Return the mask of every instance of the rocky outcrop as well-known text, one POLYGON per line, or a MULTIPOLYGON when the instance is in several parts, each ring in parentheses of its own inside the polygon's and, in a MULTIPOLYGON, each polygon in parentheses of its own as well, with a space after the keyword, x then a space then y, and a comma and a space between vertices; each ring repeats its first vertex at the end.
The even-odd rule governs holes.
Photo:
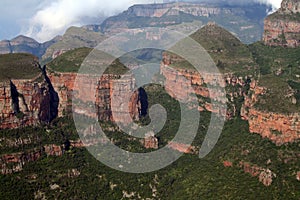
POLYGON ((197 147, 186 144, 179 143, 173 142, 169 142, 168 145, 168 147, 174 150, 178 151, 182 153, 191 154, 196 154, 196 148, 197 147))
MULTIPOLYGON (((198 4, 176 3, 170 3, 168 4, 163 4, 141 5, 136 5, 129 8, 126 12, 131 15, 134 15, 140 17, 162 17, 163 15, 167 15, 176 16, 180 15, 180 12, 191 15, 199 17, 200 16, 204 17, 208 17, 211 15, 216 15, 220 14, 221 10, 221 8, 219 8, 211 6, 206 6, 203 4, 198 4)), ((229 8, 227 11, 230 12, 229 8)))
POLYGON ((256 103, 260 95, 264 95, 266 91, 266 88, 260 87, 256 81, 252 81, 250 88, 250 95, 245 98, 245 101, 241 111, 241 115, 243 119, 248 120, 249 124, 249 128, 250 132, 260 134, 262 137, 267 138, 278 145, 282 145, 282 144, 294 142, 300 139, 300 117, 299 113, 294 113, 286 114, 276 113, 260 110, 255 107, 255 103, 256 103))
POLYGON ((90 117, 97 117, 101 120, 119 122, 124 124, 128 123, 134 119, 138 119, 139 115, 138 105, 138 92, 134 91, 135 83, 135 79, 131 76, 127 76, 120 79, 120 75, 114 75, 106 74, 101 77, 74 73, 53 73, 48 76, 58 94, 60 100, 58 108, 59 116, 63 116, 66 113, 71 111, 74 105, 73 109, 76 113, 83 114, 90 117), (124 104, 124 99, 129 99, 129 104, 124 104), (76 106, 76 105, 85 105, 84 107, 76 106), (75 83, 76 77, 78 82, 75 83), (132 116, 129 120, 128 116, 132 116), (85 104, 80 104, 81 101, 85 104), (72 97, 73 99, 73 106, 72 104, 72 97), (111 101, 113 97, 114 101, 111 101))
POLYGON ((200 73, 194 70, 185 69, 184 65, 181 69, 172 67, 172 64, 177 62, 181 59, 176 57, 171 56, 166 53, 163 56, 163 61, 161 65, 160 72, 165 78, 165 88, 168 93, 174 98, 179 99, 191 98, 191 92, 198 96, 199 105, 198 110, 202 111, 206 110, 211 112, 218 113, 225 115, 226 113, 227 119, 229 119, 240 114, 237 107, 235 104, 234 99, 238 97, 243 98, 245 92, 244 90, 251 81, 251 75, 243 77, 234 75, 233 73, 228 73, 223 75, 219 74, 205 73, 200 73), (224 107, 213 108, 211 101, 219 102, 224 107), (230 89, 234 87, 236 90, 234 91, 230 89), (228 109, 226 111, 226 105, 228 105, 228 109), (207 85, 211 85, 208 89, 207 85))
POLYGON ((290 14, 299 13, 300 11, 300 2, 297 0, 283 0, 281 4, 280 12, 281 11, 283 13, 290 14))
POLYGON ((45 152, 47 156, 62 156, 64 152, 64 150, 62 146, 51 144, 52 145, 48 145, 44 146, 44 152, 45 152))
POLYGON ((144 139, 142 140, 142 144, 143 144, 145 148, 150 149, 150 148, 153 149, 158 149, 158 141, 157 136, 156 138, 154 132, 149 132, 151 133, 146 134, 144 139))
POLYGON ((249 163, 242 162, 241 161, 239 166, 243 169, 244 172, 248 173, 253 176, 256 177, 258 177, 259 181, 265 185, 266 186, 270 186, 272 183, 274 178, 276 178, 276 174, 269 169, 267 169, 254 165, 249 164, 249 163))
POLYGON ((276 12, 272 14, 265 19, 265 26, 264 31, 263 40, 266 45, 277 46, 281 46, 296 47, 300 46, 300 5, 299 1, 295 0, 283 0, 280 9, 276 12))
POLYGON ((36 79, 28 80, 13 80, 0 83, 0 107, 2 111, 0 117, 1 122, 0 127, 1 129, 8 128, 16 128, 31 125, 35 125, 41 122, 48 122, 55 117, 52 113, 53 108, 52 105, 55 104, 51 96, 53 92, 50 87, 45 78, 41 75, 36 78, 42 79, 41 81, 36 79))
POLYGON ((2 111, 0 117, 1 122, 0 129, 9 128, 15 128, 24 126, 35 125, 49 122, 58 116, 62 116, 72 111, 72 105, 75 112, 81 114, 91 117, 97 117, 101 120, 106 121, 113 121, 125 124, 129 123, 133 120, 138 119, 142 113, 139 93, 139 89, 135 91, 135 78, 132 76, 125 76, 121 78, 120 75, 105 74, 100 78, 96 76, 83 74, 71 73, 64 73, 52 72, 48 74, 43 68, 41 75, 32 79, 22 80, 13 80, 0 83, 0 107, 2 111), (123 100, 127 99, 127 105, 123 100), (76 77, 78 82, 75 83, 76 77), (77 106, 84 105, 84 107, 77 106))
POLYGON ((2 155, 0 158, 0 173, 3 174, 10 174, 21 171, 26 163, 35 161, 39 159, 42 155, 42 150, 38 149, 36 149, 29 152, 25 152, 19 153, 10 154, 2 155))
POLYGON ((229 161, 223 161, 223 166, 226 167, 233 167, 233 163, 229 161))
MULTIPOLYGON (((21 171, 23 168, 27 163, 36 161, 42 157, 43 155, 50 156, 61 156, 65 153, 66 147, 65 145, 48 144, 48 145, 41 146, 41 148, 36 148, 34 149, 16 153, 6 154, 0 156, 0 174, 10 174, 21 171)), ((82 146, 77 144, 82 144, 82 142, 80 141, 73 141, 69 144, 73 147, 78 148, 84 147, 82 146)), ((76 171, 72 170, 68 173, 72 176, 77 176, 79 172, 75 170, 76 171)))

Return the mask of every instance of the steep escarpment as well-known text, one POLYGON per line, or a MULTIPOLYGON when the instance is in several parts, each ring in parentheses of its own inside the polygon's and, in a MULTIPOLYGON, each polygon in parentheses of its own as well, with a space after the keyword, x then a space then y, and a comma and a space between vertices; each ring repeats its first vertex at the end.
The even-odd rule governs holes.
POLYGON ((127 10, 120 14, 106 19, 101 25, 101 31, 106 34, 111 35, 125 31, 128 29, 146 27, 166 27, 184 32, 188 29, 185 25, 194 26, 187 34, 195 31, 203 24, 205 24, 210 21, 216 21, 216 22, 237 35, 244 43, 250 43, 260 39, 263 31, 263 18, 266 17, 266 11, 269 7, 254 3, 244 6, 242 4, 238 5, 225 5, 220 2, 217 3, 207 2, 205 3, 173 3, 157 4, 135 5, 131 7, 127 10), (192 23, 198 21, 198 25, 192 23))
POLYGON ((221 98, 221 93, 218 87, 213 87, 210 91, 206 85, 218 85, 219 87, 225 87, 226 93, 226 97, 227 111, 226 115, 228 119, 238 115, 249 122, 249 128, 250 132, 260 134, 262 137, 267 138, 278 145, 295 142, 299 140, 299 126, 300 122, 299 115, 294 111, 299 110, 299 82, 298 77, 286 72, 293 70, 294 73, 298 72, 297 68, 292 68, 293 63, 299 58, 296 56, 298 49, 292 49, 293 51, 281 47, 269 53, 264 53, 268 47, 255 44, 249 48, 242 44, 228 32, 224 32, 221 28, 214 24, 208 24, 208 25, 192 35, 208 52, 217 64, 216 64, 221 73, 223 71, 222 80, 217 79, 211 74, 198 73, 190 64, 183 59, 175 55, 168 53, 164 54, 161 66, 161 72, 165 77, 166 89, 172 93, 172 88, 178 88, 175 92, 174 96, 186 95, 192 92, 187 89, 185 83, 187 79, 190 83, 199 100, 199 111, 207 110, 218 114, 221 110, 214 110, 210 101, 221 98), (259 51, 264 54, 257 57, 259 51), (256 62, 262 65, 261 69, 256 62), (279 61, 273 60, 275 56, 279 61), (267 67, 269 71, 265 70, 267 67))
POLYGON ((125 112, 127 106, 132 117, 136 120, 139 116, 138 105, 138 94, 135 90, 135 81, 134 77, 130 76, 118 80, 121 75, 106 74, 100 77, 74 73, 59 73, 55 72, 50 74, 49 77, 54 88, 57 92, 60 100, 58 107, 58 115, 62 116, 73 111, 79 114, 83 114, 90 117, 97 117, 101 120, 106 121, 115 121, 127 124, 129 119, 121 117, 129 113, 125 112), (128 106, 122 102, 126 99, 124 95, 132 95, 132 96, 128 106), (91 105, 80 107, 79 105, 81 101, 85 105, 91 105), (112 97, 121 99, 112 102, 112 97), (113 119, 112 111, 116 112, 113 119), (95 86, 95 88, 91 88, 91 86, 95 86), (122 86, 126 84, 126 87, 122 86))
POLYGON ((300 108, 299 106, 300 98, 300 86, 299 79, 300 75, 299 62, 299 47, 289 48, 280 46, 272 47, 260 43, 256 43, 249 46, 257 63, 260 65, 260 75, 258 81, 252 83, 250 89, 249 95, 246 96, 241 115, 245 119, 249 121, 249 128, 251 132, 260 134, 263 137, 269 139, 278 145, 281 145, 287 143, 298 142, 300 133, 299 130, 299 113, 297 112, 300 108))
POLYGON ((300 5, 299 1, 295 0, 283 0, 280 9, 276 12, 272 14, 265 19, 265 24, 263 40, 265 44, 273 46, 282 46, 295 47, 300 46, 300 5))
POLYGON ((194 91, 198 98, 200 111, 206 110, 218 113, 226 114, 228 119, 239 115, 244 96, 247 92, 251 79, 254 79, 255 74, 257 67, 248 48, 243 44, 234 36, 230 33, 214 23, 210 23, 193 34, 191 37, 201 44, 208 52, 215 62, 220 73, 216 74, 201 72, 197 72, 193 66, 180 57, 170 53, 164 53, 163 57, 163 61, 161 65, 161 72, 165 77, 166 89, 172 92, 172 88, 176 88, 175 96, 186 95, 194 91), (221 103, 225 107, 216 109, 212 107, 211 101, 216 101, 221 103), (189 91, 185 86, 186 80, 191 83, 193 91, 189 91), (227 114, 225 112, 227 106, 227 114), (226 93, 222 92, 226 90, 226 93))
POLYGON ((63 54, 55 59, 48 65, 50 70, 49 77, 50 80, 58 94, 60 100, 58 108, 59 116, 72 111, 72 105, 75 113, 83 114, 92 117, 97 117, 101 120, 106 121, 111 121, 120 122, 125 124, 130 122, 132 120, 127 117, 128 112, 133 119, 138 119, 140 114, 140 107, 138 91, 135 87, 135 78, 130 75, 123 75, 128 69, 117 60, 110 66, 107 69, 101 77, 96 74, 91 74, 77 73, 81 64, 91 51, 91 49, 85 48, 80 48, 63 54), (127 99, 128 104, 123 102, 127 99), (84 105, 84 107, 77 106, 79 105, 84 105))
MULTIPOLYGON (((285 113, 267 110, 267 107, 262 107, 259 105, 263 98, 269 94, 271 89, 263 86, 257 82, 252 82, 250 89, 250 95, 245 98, 245 102, 243 106, 241 114, 243 118, 249 122, 249 128, 250 132, 260 134, 263 138, 267 138, 278 145, 281 145, 287 143, 291 143, 300 140, 300 117, 298 112, 289 111, 285 113)), ((289 106, 295 106, 291 101, 289 106)), ((277 106, 273 104, 275 110, 277 106)), ((279 106, 284 106, 283 104, 279 106)))
POLYGON ((1 69, 4 76, 8 76, 1 79, 0 88, 1 94, 0 94, 1 120, 0 128, 14 128, 31 125, 35 125, 39 123, 47 123, 56 117, 55 107, 58 100, 55 97, 55 92, 50 83, 45 72, 38 66, 36 58, 27 54, 17 54, 2 55, 1 69), (8 64, 7 61, 12 59, 18 59, 13 62, 13 61, 8 64), (19 66, 22 69, 18 69, 19 66), (7 67, 9 70, 5 70, 7 67))
POLYGON ((0 128, 16 128, 22 126, 35 125, 41 122, 47 122, 51 120, 50 111, 50 92, 46 82, 39 83, 32 80, 11 80, 13 81, 2 83, 1 86, 1 106, 2 110, 1 123, 0 128))

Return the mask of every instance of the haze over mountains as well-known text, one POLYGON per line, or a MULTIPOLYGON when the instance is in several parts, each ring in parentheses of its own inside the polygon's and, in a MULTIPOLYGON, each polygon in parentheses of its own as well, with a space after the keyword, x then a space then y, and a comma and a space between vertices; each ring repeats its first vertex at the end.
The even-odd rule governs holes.
POLYGON ((104 38, 123 31, 127 29, 149 27, 149 26, 162 27, 166 27, 190 34, 198 29, 210 21, 214 21, 227 29, 233 33, 245 43, 250 43, 261 39, 263 31, 263 21, 271 7, 259 3, 233 4, 226 2, 213 1, 213 2, 199 4, 191 3, 149 4, 131 6, 129 9, 115 16, 107 18, 103 23, 94 25, 86 25, 81 28, 73 28, 68 29, 63 37, 57 37, 50 41, 41 44, 29 38, 19 37, 17 48, 13 39, 12 44, 8 41, 0 41, 0 53, 17 52, 25 52, 32 53, 38 57, 46 59, 50 57, 55 57, 55 55, 70 49, 83 46, 90 47, 94 47, 104 38), (182 24, 189 24, 186 26, 179 26, 182 24), (189 26, 189 30, 185 29, 189 26), (81 32, 78 37, 78 32, 81 32), (59 42, 59 44, 54 43, 59 42))

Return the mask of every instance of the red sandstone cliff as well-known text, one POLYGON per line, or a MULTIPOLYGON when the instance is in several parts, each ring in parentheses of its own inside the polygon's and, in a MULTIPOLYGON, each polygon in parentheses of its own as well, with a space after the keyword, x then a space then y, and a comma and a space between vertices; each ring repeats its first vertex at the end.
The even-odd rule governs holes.
POLYGON ((265 26, 264 31, 263 40, 266 45, 277 46, 282 46, 295 47, 300 46, 300 19, 299 15, 300 11, 300 2, 297 0, 283 0, 280 9, 276 12, 272 14, 265 19, 265 26))
POLYGON ((61 116, 72 111, 72 100, 73 100, 73 109, 76 113, 83 114, 90 117, 97 117, 101 120, 108 121, 117 121, 125 124, 130 122, 131 118, 136 119, 139 117, 139 112, 138 91, 135 91, 135 79, 131 76, 126 76, 119 80, 120 76, 116 75, 105 74, 100 78, 95 76, 72 73, 61 73, 53 72, 48 75, 45 73, 36 78, 29 80, 13 80, 0 83, 0 107, 1 111, 0 120, 0 129, 11 128, 16 128, 24 126, 35 125, 45 122, 47 123, 57 116, 61 116), (129 100, 126 106, 123 101, 128 96, 129 100), (112 97, 116 100, 112 102, 112 97), (74 102, 84 102, 78 104, 74 102), (76 77, 78 82, 75 84, 76 77), (114 110, 114 116, 111 114, 114 110), (77 106, 84 105, 84 107, 77 106), (115 108, 113 111, 111 107, 115 108))
POLYGON ((203 73, 199 74, 196 70, 182 69, 171 67, 172 63, 177 62, 180 58, 175 57, 168 54, 169 53, 164 53, 163 57, 163 61, 161 64, 160 72, 165 78, 165 89, 172 97, 180 99, 180 100, 188 98, 187 99, 191 98, 191 93, 196 94, 198 98, 199 104, 198 110, 201 111, 207 110, 208 111, 225 115, 225 113, 228 119, 238 115, 237 109, 234 103, 234 98, 245 95, 242 89, 247 85, 247 80, 250 79, 250 76, 241 77, 230 73, 222 75, 221 74, 203 73), (211 101, 220 102, 221 107, 214 108, 211 101), (230 91, 227 86, 235 87, 238 89, 235 91, 230 91), (208 84, 211 87, 207 87, 208 84), (226 110, 226 104, 228 109, 226 110))
POLYGON ((260 134, 262 137, 267 138, 278 145, 281 145, 287 143, 294 142, 300 139, 300 117, 299 113, 282 114, 278 113, 274 113, 257 109, 255 105, 260 95, 264 95, 266 91, 266 88, 260 87, 256 81, 252 81, 250 89, 252 92, 252 94, 246 97, 244 104, 241 111, 241 115, 243 119, 248 120, 249 124, 249 128, 250 132, 260 134))
POLYGON ((0 110, 2 110, 0 117, 1 121, 0 126, 1 129, 6 128, 14 128, 31 125, 35 125, 41 122, 46 122, 50 121, 52 117, 51 111, 51 99, 52 92, 50 87, 46 80, 45 80, 42 75, 38 79, 26 80, 13 80, 0 83, 0 110))
POLYGON ((131 76, 126 76, 121 78, 117 75, 106 74, 101 77, 82 74, 70 73, 51 73, 49 76, 55 90, 58 94, 60 100, 58 110, 59 116, 62 116, 63 114, 72 110, 72 105, 74 112, 91 117, 97 117, 101 120, 108 121, 115 121, 127 124, 132 119, 128 119, 127 115, 134 119, 138 119, 138 94, 135 90, 135 79, 131 76), (129 98, 128 104, 124 104, 123 100, 129 98), (84 103, 77 104, 76 101, 84 103), (73 99, 73 105, 72 104, 72 97, 73 99), (114 101, 111 101, 113 97, 114 101))

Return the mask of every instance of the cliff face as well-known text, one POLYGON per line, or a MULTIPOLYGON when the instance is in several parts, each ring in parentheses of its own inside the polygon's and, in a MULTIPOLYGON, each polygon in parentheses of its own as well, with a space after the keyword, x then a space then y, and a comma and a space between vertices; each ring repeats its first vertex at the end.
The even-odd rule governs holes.
POLYGON ((116 121, 127 124, 130 120, 127 116, 126 107, 132 118, 137 119, 139 115, 138 106, 138 95, 137 91, 134 91, 135 81, 134 77, 130 76, 125 77, 120 80, 117 80, 121 77, 118 75, 110 75, 108 74, 104 75, 100 78, 89 75, 80 75, 76 73, 53 73, 48 76, 58 94, 60 101, 59 100, 58 112, 59 116, 63 116, 63 114, 71 111, 72 107, 72 96, 74 100, 86 103, 91 103, 92 107, 85 107, 83 109, 73 104, 73 111, 92 117, 97 117, 101 120, 108 121, 116 121), (129 105, 125 105, 123 102, 125 98, 130 98, 129 105), (112 96, 116 100, 112 102, 112 96), (77 83, 75 84, 76 76, 77 78, 77 83), (113 110, 115 115, 111 115, 113 110))
POLYGON ((281 12, 289 14, 290 13, 299 13, 300 11, 300 2, 297 0, 283 0, 281 4, 281 8, 280 10, 281 12))
POLYGON ((0 127, 1 129, 6 128, 15 128, 23 126, 34 125, 38 124, 40 122, 48 122, 55 117, 51 115, 52 107, 53 103, 51 98, 52 92, 48 84, 45 80, 41 81, 31 80, 12 80, 9 82, 2 82, 0 86, 0 107, 2 111, 0 118, 1 122, 0 127))
POLYGON ((218 74, 204 73, 199 74, 198 72, 186 69, 175 69, 170 66, 173 62, 177 62, 177 58, 172 57, 171 59, 169 54, 163 54, 163 61, 160 69, 161 73, 165 78, 165 89, 172 97, 181 99, 190 98, 190 93, 194 93, 198 96, 199 105, 198 110, 202 111, 206 110, 211 112, 218 113, 222 114, 227 116, 227 120, 235 116, 239 115, 239 110, 237 106, 234 102, 236 98, 243 98, 245 92, 243 89, 248 85, 247 81, 251 80, 249 76, 241 77, 229 73, 222 76, 218 74), (227 112, 225 107, 221 108, 214 108, 211 103, 212 100, 227 105, 227 112), (225 94, 222 89, 224 87, 227 92, 225 94), (210 90, 208 89, 207 84, 211 85, 210 90), (188 87, 189 82, 192 87, 188 87), (176 90, 172 89, 176 87, 176 90))
POLYGON ((221 113, 225 114, 225 109, 216 109, 212 107, 211 100, 220 101, 227 104, 226 115, 228 119, 241 115, 241 117, 249 122, 249 128, 250 132, 260 134, 262 137, 267 138, 278 145, 294 142, 300 139, 300 115, 297 113, 283 114, 270 112, 258 109, 255 105, 261 95, 265 95, 266 88, 259 86, 257 81, 251 77, 251 75, 241 77, 228 73, 221 76, 215 76, 212 74, 200 74, 197 72, 187 69, 175 69, 171 64, 178 62, 179 58, 165 54, 161 66, 161 74, 165 76, 165 89, 172 97, 181 99, 190 98, 190 93, 195 92, 199 101, 198 111, 203 111, 205 110, 216 113, 221 113), (220 95, 221 93, 220 86, 225 87, 226 91, 226 97, 220 95), (214 85, 210 91, 209 91, 206 84, 214 85), (187 82, 191 84, 192 88, 187 87, 187 82))
MULTIPOLYGON (((161 17, 164 15, 172 15, 176 16, 180 15, 180 11, 181 12, 195 16, 203 16, 207 17, 211 15, 215 15, 220 14, 221 10, 220 8, 206 6, 202 4, 196 4, 178 3, 174 4, 170 3, 172 4, 163 4, 141 5, 137 5, 133 6, 128 9, 127 14, 129 14, 141 17, 161 17)), ((230 12, 229 8, 226 12, 230 12)))
POLYGON ((0 129, 11 128, 15 128, 23 126, 36 125, 43 122, 47 123, 58 116, 62 116, 72 111, 72 97, 74 102, 83 102, 85 106, 81 107, 75 103, 73 109, 76 113, 83 114, 90 117, 97 117, 101 120, 108 121, 114 121, 126 124, 132 121, 132 119, 138 119, 141 113, 139 98, 139 92, 135 90, 135 80, 133 76, 126 76, 121 78, 117 75, 106 74, 99 78, 95 76, 72 73, 60 73, 54 72, 48 75, 45 73, 33 79, 5 81, 0 84, 0 105, 1 113, 0 118, 1 122, 0 129), (124 103, 124 99, 128 99, 128 104, 124 103), (75 85, 76 77, 78 81, 75 85))
POLYGON ((272 14, 265 19, 265 26, 264 31, 263 40, 266 45, 277 46, 281 46, 296 47, 300 46, 300 2, 296 0, 283 0, 280 9, 276 12, 272 14))
MULTIPOLYGON (((65 146, 63 145, 48 144, 48 145, 41 146, 41 148, 37 148, 33 149, 23 152, 14 153, 1 155, 0 158, 0 174, 11 174, 13 173, 22 171, 24 166, 28 163, 30 162, 34 162, 41 158, 43 155, 52 156, 62 156, 65 152, 65 146)), ((76 144, 81 142, 79 141, 78 141, 70 143, 72 147, 80 148, 83 147, 76 144)))
POLYGON ((281 145, 286 143, 290 143, 296 141, 300 139, 300 117, 299 113, 282 114, 278 113, 273 113, 265 111, 260 110, 255 107, 255 103, 256 103, 260 95, 264 95, 266 88, 261 87, 254 81, 251 85, 250 90, 252 94, 246 97, 241 113, 242 119, 248 120, 249 124, 249 128, 250 132, 260 134, 262 137, 267 138, 278 145, 281 145))
MULTIPOLYGON (((255 3, 250 6, 236 5, 225 5, 221 2, 192 3, 183 2, 158 4, 134 5, 127 10, 115 16, 107 18, 101 25, 101 30, 104 34, 111 35, 123 32, 129 29, 135 28, 138 29, 144 27, 169 27, 170 29, 189 34, 200 27, 203 24, 205 24, 210 21, 214 21, 226 28, 231 32, 236 33, 243 42, 248 43, 254 42, 262 38, 263 26, 263 20, 266 16, 266 12, 269 8, 260 4, 255 3), (191 31, 186 30, 187 25, 193 27, 191 31), (181 26, 182 24, 186 24, 185 26, 181 26)), ((99 32, 99 27, 95 29, 99 32)))

